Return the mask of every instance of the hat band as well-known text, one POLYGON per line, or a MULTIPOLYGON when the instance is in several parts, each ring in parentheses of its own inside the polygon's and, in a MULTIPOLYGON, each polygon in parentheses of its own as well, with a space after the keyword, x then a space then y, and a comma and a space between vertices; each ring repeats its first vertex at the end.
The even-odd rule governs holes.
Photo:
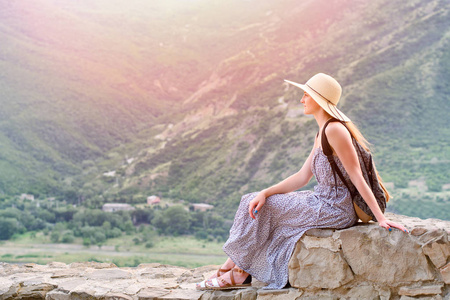
POLYGON ((327 103, 328 108, 333 116, 334 117, 338 119, 343 120, 344 119, 334 103, 332 102, 321 94, 314 89, 309 85, 306 83, 305 85, 307 86, 316 93, 328 102, 327 103), (336 112, 332 110, 330 107, 330 104, 335 108, 336 112), (336 113, 337 113, 338 116, 336 116, 336 113))
POLYGON ((323 98, 330 103, 335 106, 337 105, 335 104, 331 101, 318 92, 314 89, 308 84, 306 83, 305 85, 312 89, 312 90, 323 98))

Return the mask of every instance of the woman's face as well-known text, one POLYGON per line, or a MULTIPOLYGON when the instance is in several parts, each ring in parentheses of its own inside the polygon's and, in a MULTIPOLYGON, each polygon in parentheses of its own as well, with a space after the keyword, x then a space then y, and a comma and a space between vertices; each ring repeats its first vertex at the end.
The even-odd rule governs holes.
POLYGON ((304 94, 301 100, 301 102, 304 106, 304 113, 308 115, 311 114, 313 114, 319 111, 321 108, 317 103, 308 93, 304 92, 304 94))

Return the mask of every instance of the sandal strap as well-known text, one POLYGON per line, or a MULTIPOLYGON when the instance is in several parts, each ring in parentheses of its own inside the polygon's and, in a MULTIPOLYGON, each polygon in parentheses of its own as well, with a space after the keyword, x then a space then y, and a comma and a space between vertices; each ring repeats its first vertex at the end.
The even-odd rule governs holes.
POLYGON ((212 278, 214 279, 208 280, 206 281, 205 285, 207 288, 211 288, 220 287, 218 280, 218 278, 212 278))
MULTIPOLYGON (((218 277, 217 283, 219 280, 220 280, 223 286, 222 287, 228 287, 234 285, 227 282, 222 278, 218 277)), ((221 287, 220 284, 218 284, 218 287, 221 287)), ((233 280, 232 281, 233 283, 233 280)))
POLYGON ((225 273, 231 270, 232 269, 223 269, 219 268, 217 272, 217 277, 220 277, 221 276, 220 272, 225 273))
POLYGON ((236 269, 237 268, 233 268, 230 272, 230 277, 232 286, 235 286, 236 284, 234 278, 234 272, 236 269))
MULTIPOLYGON (((234 268, 229 271, 230 275, 230 279, 231 283, 226 281, 221 277, 217 277, 212 279, 205 282, 206 287, 221 288, 239 286, 243 284, 236 285, 236 283, 234 277, 234 272, 242 273, 246 272, 245 271, 239 268, 234 268)), ((251 276, 250 274, 244 282, 245 282, 249 277, 251 281, 251 276)))

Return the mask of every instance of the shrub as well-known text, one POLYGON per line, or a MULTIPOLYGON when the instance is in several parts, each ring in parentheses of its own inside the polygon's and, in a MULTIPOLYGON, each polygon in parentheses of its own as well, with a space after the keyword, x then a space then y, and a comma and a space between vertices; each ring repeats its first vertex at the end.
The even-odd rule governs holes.
POLYGON ((53 231, 50 236, 50 240, 54 243, 55 243, 59 242, 60 236, 59 232, 55 231, 53 231))
POLYGON ((74 237, 72 232, 68 232, 64 234, 61 240, 63 244, 64 243, 73 243, 73 242, 75 238, 76 237, 74 237))
POLYGON ((105 242, 106 241, 106 237, 104 233, 102 232, 97 231, 94 235, 94 239, 96 244, 101 244, 105 242))
POLYGON ((89 237, 85 237, 84 239, 83 237, 83 245, 87 247, 89 247, 91 244, 91 239, 89 237))
POLYGON ((17 233, 19 230, 18 222, 15 219, 11 218, 6 218, 0 217, 0 229, 1 227, 0 234, 0 240, 7 240, 13 236, 13 234, 17 233))
POLYGON ((200 230, 195 233, 195 238, 201 240, 207 239, 208 238, 208 234, 207 232, 203 230, 200 230))

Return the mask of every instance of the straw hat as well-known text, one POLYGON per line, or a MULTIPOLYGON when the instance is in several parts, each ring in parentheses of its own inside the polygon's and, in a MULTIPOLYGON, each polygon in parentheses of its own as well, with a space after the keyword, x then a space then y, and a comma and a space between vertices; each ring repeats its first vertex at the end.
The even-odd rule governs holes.
POLYGON ((328 75, 322 73, 318 73, 309 79, 305 84, 301 84, 286 80, 284 81, 300 88, 309 94, 325 111, 333 117, 340 120, 345 122, 349 122, 351 120, 341 112, 336 106, 340 99, 342 89, 339 83, 332 77, 328 75))

